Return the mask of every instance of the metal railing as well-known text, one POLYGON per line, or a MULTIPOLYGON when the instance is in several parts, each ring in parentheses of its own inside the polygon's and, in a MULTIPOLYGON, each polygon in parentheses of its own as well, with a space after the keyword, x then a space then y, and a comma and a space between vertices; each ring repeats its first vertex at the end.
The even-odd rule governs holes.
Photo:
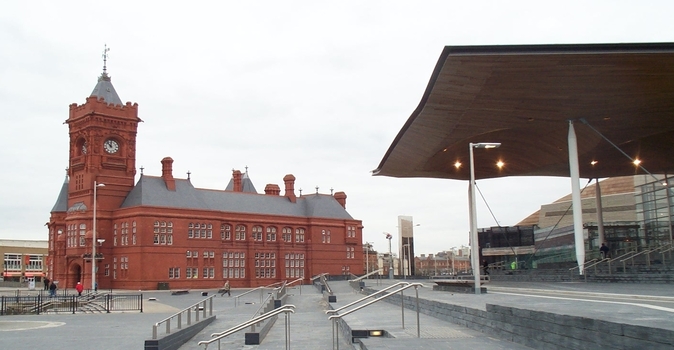
POLYGON ((138 311, 143 312, 143 307, 142 294, 137 295, 123 294, 101 294, 88 296, 66 295, 59 294, 51 297, 40 294, 32 295, 0 296, 0 315, 4 315, 54 313, 99 312, 104 312, 109 313, 115 311, 138 311))
POLYGON ((320 278, 321 282, 324 286, 325 287, 325 291, 330 295, 333 295, 333 291, 332 290, 327 282, 327 280, 325 277, 325 275, 321 275, 320 278))
POLYGON ((666 261, 665 258, 665 253, 669 252, 670 258, 671 261, 671 252, 674 251, 674 246, 670 246, 670 247, 660 252, 662 255, 662 262, 664 265, 666 261))
MULTIPOLYGON (((597 264, 602 262, 602 260, 594 259, 587 261, 582 265, 583 267, 583 272, 587 270, 587 269, 591 267, 595 267, 595 272, 596 270, 596 266, 597 264)), ((568 269, 568 270, 570 273, 574 273, 572 272, 577 269, 580 271, 581 264, 576 266, 568 269)))
MULTIPOLYGON (((299 278, 297 279, 287 283, 286 286, 289 287, 293 284, 299 282, 301 282, 305 279, 303 278, 299 278)), ((302 293, 302 283, 299 284, 300 296, 302 293)))
POLYGON ((215 333, 211 334, 212 339, 198 342, 198 346, 204 345, 204 349, 207 349, 210 344, 216 341, 218 342, 218 349, 220 349, 220 340, 226 337, 272 317, 276 316, 281 313, 285 313, 285 335, 286 349, 289 349, 290 343, 290 334, 289 313, 294 313, 295 305, 287 304, 282 307, 275 309, 264 314, 242 323, 229 329, 219 333, 215 333))
POLYGON ((261 286, 250 290, 234 297, 235 305, 235 307, 238 306, 238 302, 240 298, 257 290, 261 291, 260 292, 260 303, 262 303, 264 292, 265 289, 269 289, 274 286, 280 284, 285 283, 285 281, 280 281, 282 282, 276 282, 272 284, 265 286, 261 286))
POLYGON ((194 310, 195 316, 195 323, 200 322, 200 312, 202 312, 204 320, 207 316, 207 311, 206 304, 208 301, 208 316, 213 316, 213 299, 216 295, 213 295, 174 314, 156 323, 152 327, 152 340, 157 339, 158 335, 158 329, 161 324, 165 322, 165 334, 171 334, 171 320, 175 318, 177 324, 176 329, 182 329, 182 315, 186 313, 187 323, 188 326, 192 324, 192 313, 194 310))
MULTIPOLYGON (((414 283, 400 282, 395 284, 397 285, 406 284, 398 289, 393 291, 390 293, 377 298, 361 305, 357 306, 352 309, 347 311, 340 315, 332 315, 327 318, 332 321, 333 345, 333 349, 339 350, 339 325, 337 320, 354 312, 392 296, 400 292, 401 302, 402 328, 405 329, 404 316, 405 305, 404 300, 404 290, 413 287, 415 288, 416 296, 417 329, 417 337, 420 338, 420 324, 418 287, 424 287, 424 285, 420 283, 414 283)), ((368 296, 361 299, 357 302, 364 301, 372 296, 368 296)), ((337 310, 343 309, 343 307, 337 310)))
POLYGON ((317 279, 318 279, 326 275, 328 275, 328 273, 322 273, 320 274, 319 274, 315 276, 311 277, 311 279, 309 279, 313 282, 312 283, 317 279))
POLYGON ((349 280, 349 282, 357 282, 370 276, 378 273, 383 272, 383 269, 378 269, 380 270, 376 270, 362 276, 358 277, 354 279, 349 280))
POLYGON ((634 258, 641 255, 647 255, 646 262, 648 267, 649 266, 650 268, 650 253, 655 252, 669 245, 669 243, 665 243, 654 248, 644 250, 638 253, 621 260, 620 260, 623 264, 623 273, 627 272, 626 271, 626 261, 631 259, 631 264, 633 268, 634 266, 634 258))

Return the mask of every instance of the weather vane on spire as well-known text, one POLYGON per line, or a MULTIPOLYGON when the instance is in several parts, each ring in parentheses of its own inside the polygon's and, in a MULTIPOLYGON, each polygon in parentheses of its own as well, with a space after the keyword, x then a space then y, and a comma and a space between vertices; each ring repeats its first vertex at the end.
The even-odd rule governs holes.
POLYGON ((102 55, 104 64, 103 67, 103 74, 107 74, 106 70, 107 68, 107 59, 109 55, 108 53, 110 50, 110 48, 107 48, 107 44, 105 44, 104 50, 102 55))

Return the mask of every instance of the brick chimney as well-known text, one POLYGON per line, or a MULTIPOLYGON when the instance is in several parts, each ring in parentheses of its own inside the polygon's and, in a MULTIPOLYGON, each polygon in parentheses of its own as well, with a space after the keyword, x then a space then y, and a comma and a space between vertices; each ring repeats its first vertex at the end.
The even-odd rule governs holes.
POLYGON ((346 209, 346 201, 347 195, 343 192, 336 192, 334 195, 334 197, 342 207, 346 209))
POLYGON ((168 190, 172 191, 176 191, 175 180, 172 174, 172 167, 173 159, 170 157, 166 157, 161 160, 162 166, 162 178, 164 181, 168 190))
POLYGON ((243 190, 242 179, 242 175, 241 171, 237 170, 233 170, 233 191, 236 192, 242 192, 243 190))
POLYGON ((273 195, 277 196, 280 195, 280 187, 276 184, 267 184, 264 190, 266 195, 273 195))
POLYGON ((285 192, 284 196, 288 198, 291 202, 296 203, 296 196, 294 192, 294 183, 296 178, 291 174, 287 174, 283 179, 283 180, 285 184, 285 192))

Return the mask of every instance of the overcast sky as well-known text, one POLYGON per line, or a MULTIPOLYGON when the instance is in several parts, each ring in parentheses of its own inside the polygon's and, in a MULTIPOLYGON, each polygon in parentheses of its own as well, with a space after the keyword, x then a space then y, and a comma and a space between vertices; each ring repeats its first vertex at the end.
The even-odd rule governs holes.
MULTIPOLYGON (((121 99, 139 104, 140 123, 137 138, 137 168, 144 167, 147 175, 161 176, 161 158, 172 156, 174 176, 185 179, 189 170, 195 187, 225 189, 233 169, 247 170, 259 193, 271 182, 283 186, 283 176, 292 173, 296 178, 296 193, 345 191, 349 213, 364 223, 363 238, 380 251, 389 250, 383 232, 397 233, 397 216, 406 215, 414 218, 416 254, 433 253, 468 243, 467 181, 373 177, 370 172, 377 167, 391 143, 418 104, 444 45, 463 45, 658 42, 674 42, 674 2, 668 1, 610 1, 243 1, 163 1, 158 8, 149 1, 7 1, 0 11, 0 105, 3 123, 0 129, 0 239, 47 239, 46 223, 63 182, 68 161, 68 106, 72 103, 82 104, 91 93, 102 70, 104 44, 109 46, 108 72, 121 99)), ((477 182, 496 220, 478 195, 478 227, 513 225, 545 205, 571 192, 569 178, 502 178, 477 182)), ((393 241, 393 251, 397 251, 397 236, 393 241)))

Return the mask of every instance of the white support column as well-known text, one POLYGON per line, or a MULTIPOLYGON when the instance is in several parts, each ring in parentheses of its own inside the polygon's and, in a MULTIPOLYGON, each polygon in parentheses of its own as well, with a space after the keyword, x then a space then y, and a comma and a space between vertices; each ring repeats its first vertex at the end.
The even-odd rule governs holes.
POLYGON ((577 145, 577 141, 573 125, 573 121, 569 120, 568 142, 570 175, 571 179, 572 195, 573 220, 574 224, 574 238, 577 261, 579 265, 579 273, 584 275, 585 250, 582 213, 582 205, 579 180, 579 166, 577 145))

